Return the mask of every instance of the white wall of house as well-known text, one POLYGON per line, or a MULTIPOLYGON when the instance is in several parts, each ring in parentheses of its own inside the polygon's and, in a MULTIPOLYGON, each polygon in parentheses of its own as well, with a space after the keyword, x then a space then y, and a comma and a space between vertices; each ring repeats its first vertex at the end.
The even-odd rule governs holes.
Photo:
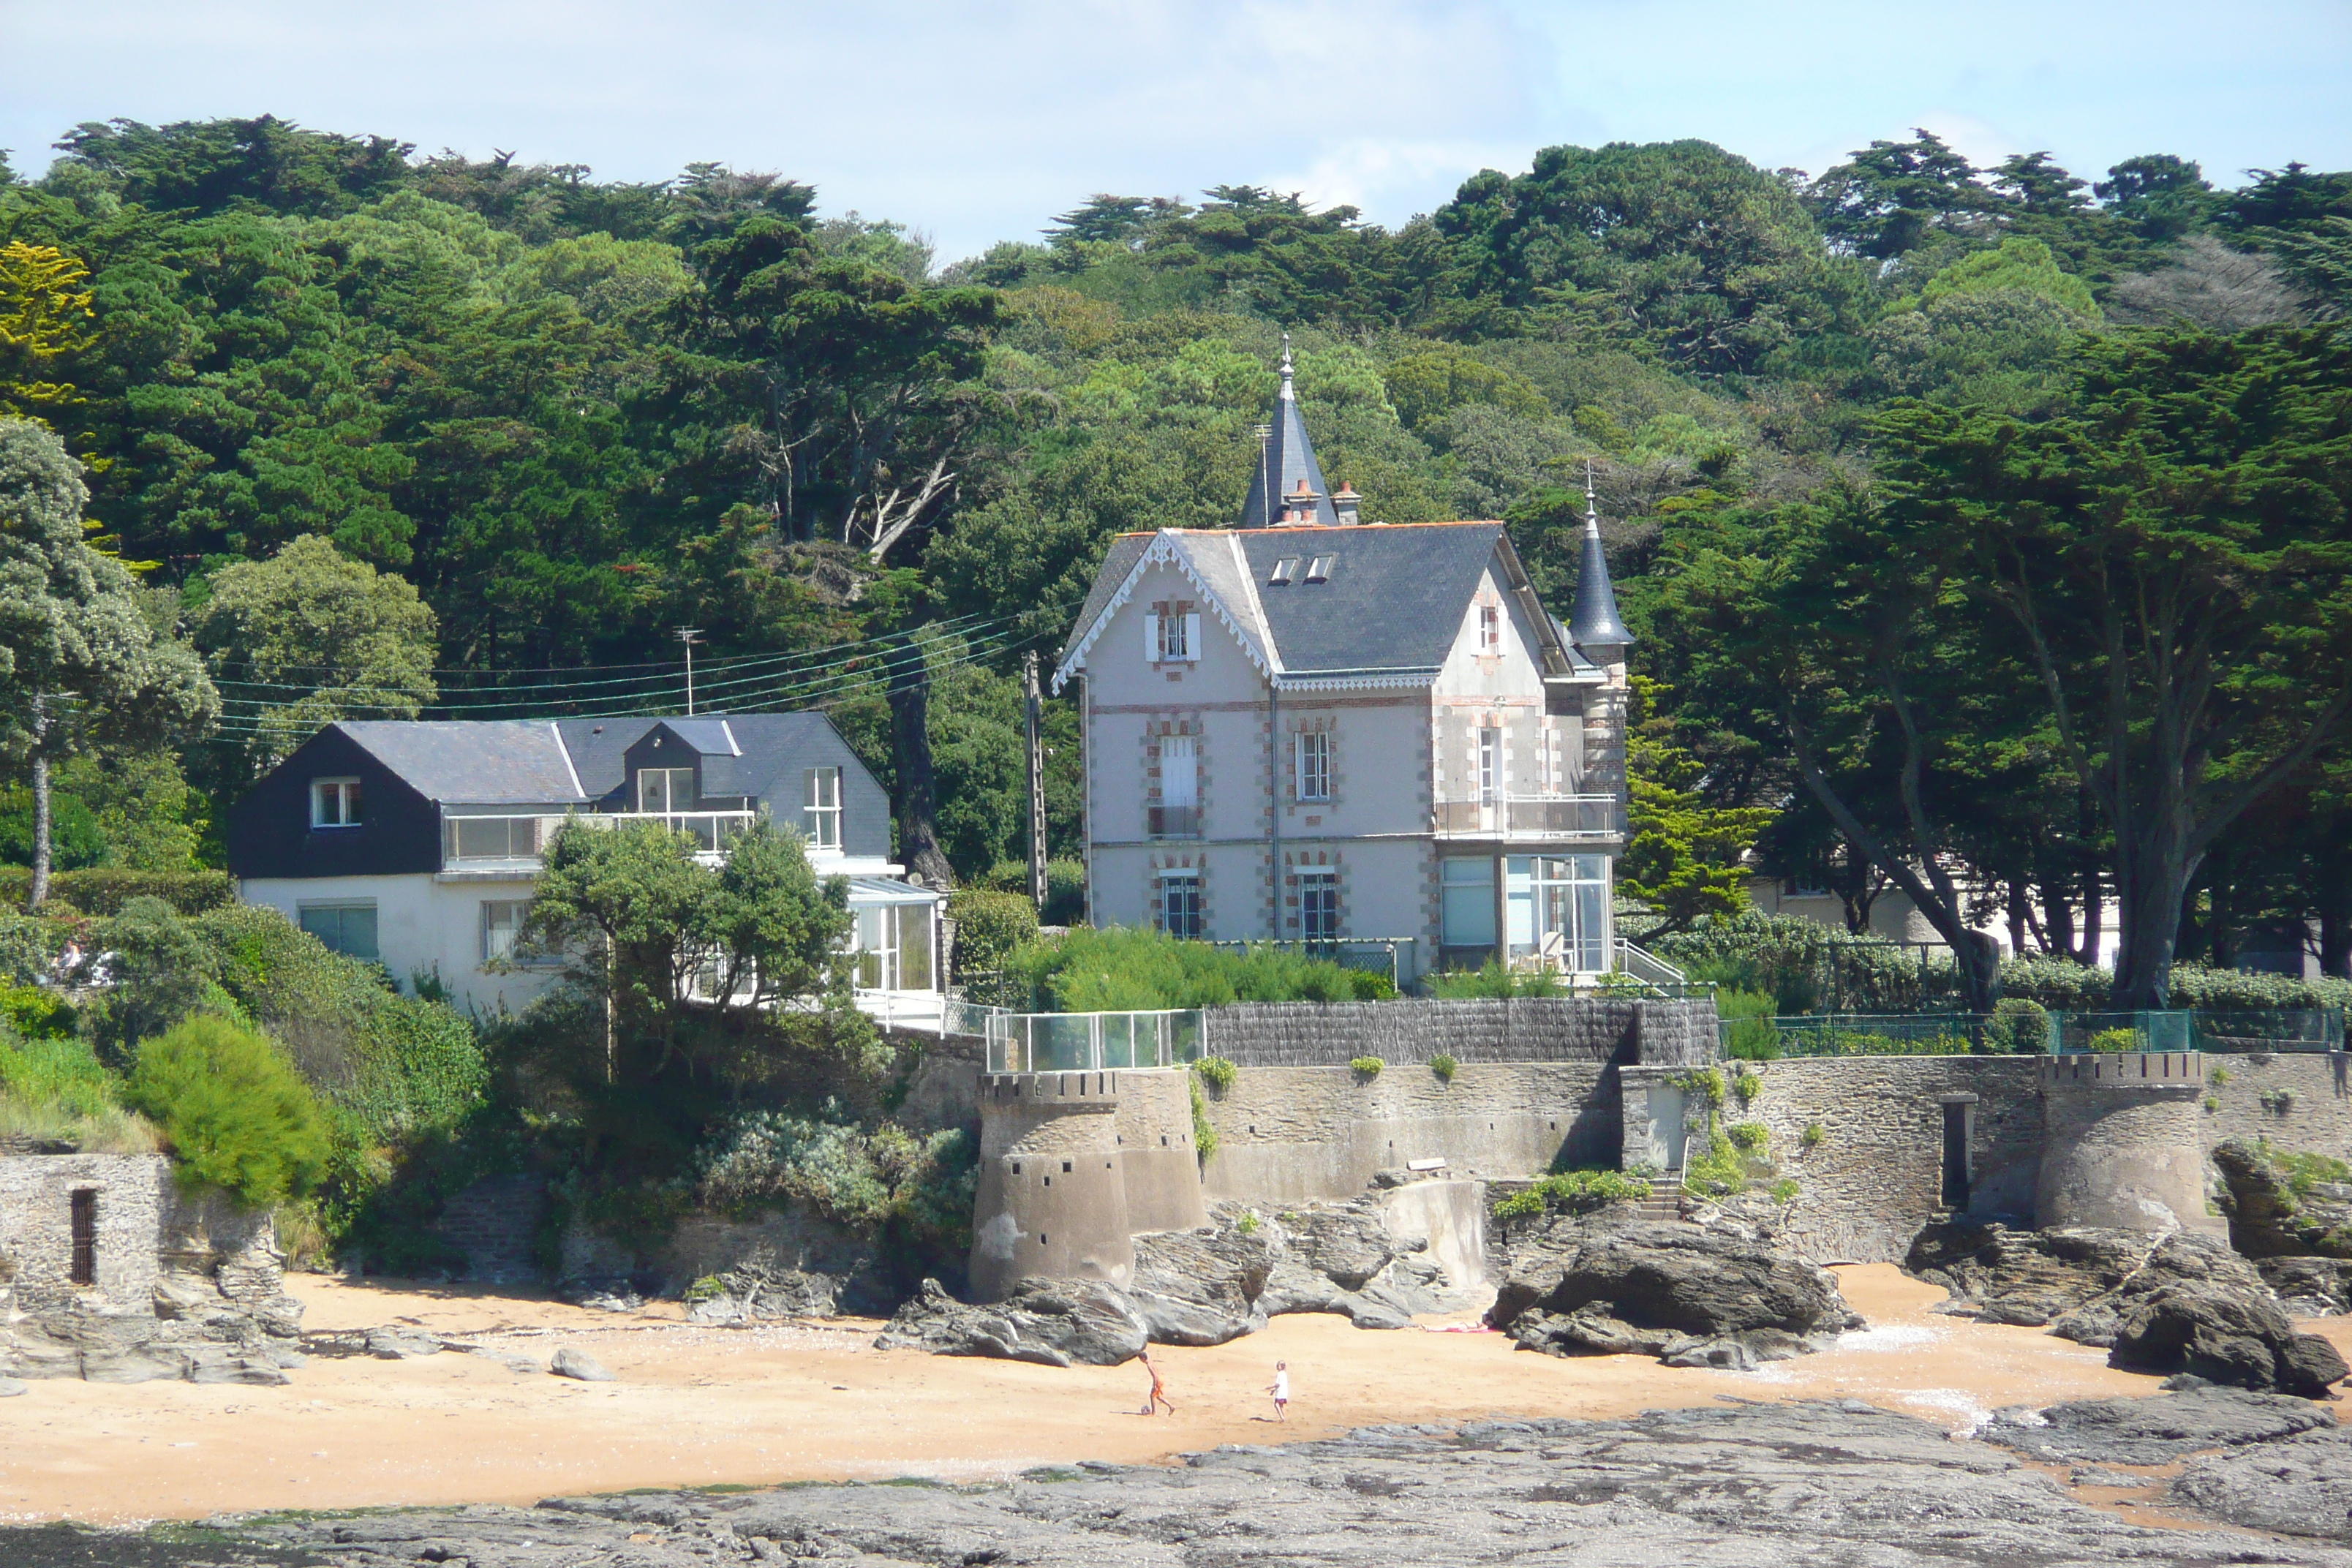
POLYGON ((494 975, 483 968, 483 904, 527 902, 535 889, 530 877, 503 878, 418 874, 339 878, 245 879, 240 892, 245 902, 276 908, 299 923, 302 908, 373 902, 376 910, 379 957, 405 991, 415 974, 437 975, 457 1007, 488 1015, 502 1007, 516 1013, 553 984, 562 972, 551 966, 494 975))

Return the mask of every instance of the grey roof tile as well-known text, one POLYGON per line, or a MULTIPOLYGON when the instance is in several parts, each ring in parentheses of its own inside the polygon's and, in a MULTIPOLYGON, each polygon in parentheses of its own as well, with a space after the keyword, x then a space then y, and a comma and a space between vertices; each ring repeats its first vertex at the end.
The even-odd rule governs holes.
POLYGON ((1071 632, 1057 658, 1057 663, 1067 658, 1084 634, 1107 609, 1114 595, 1156 537, 1152 532, 1121 534, 1113 538, 1071 632))
POLYGON ((1277 528, 1238 533, 1286 674, 1335 670, 1428 669, 1441 666, 1454 645, 1475 585, 1494 558, 1502 523, 1482 522, 1277 528), (1277 560, 1295 556, 1300 563, 1291 586, 1270 586, 1269 579, 1277 560), (1317 584, 1303 581, 1313 557, 1328 554, 1334 559, 1328 580, 1317 584))
POLYGON ((582 799, 551 722, 544 721, 345 721, 338 728, 428 799, 472 804, 553 802, 582 799))

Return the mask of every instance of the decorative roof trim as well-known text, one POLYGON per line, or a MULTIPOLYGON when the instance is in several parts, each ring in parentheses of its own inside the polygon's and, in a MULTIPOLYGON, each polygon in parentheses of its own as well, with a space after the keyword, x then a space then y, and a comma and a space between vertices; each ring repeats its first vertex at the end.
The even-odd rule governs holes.
POLYGON ((1280 691, 1325 691, 1406 689, 1428 686, 1441 674, 1441 667, 1429 667, 1386 672, 1335 672, 1325 674, 1300 672, 1281 677, 1274 683, 1280 691))
POLYGON ((1204 581, 1172 531, 1160 530, 1115 593, 1056 668, 1051 689, 1057 696, 1068 679, 1083 664, 1086 657, 1118 608, 1128 602, 1145 572, 1155 565, 1172 564, 1192 584, 1261 675, 1272 679, 1275 672, 1219 595, 1204 581))
POLYGON ((575 795, 584 802, 586 798, 575 764, 562 736, 560 723, 551 721, 548 726, 559 753, 562 757, 575 795))
POLYGON ((741 747, 731 728, 731 722, 723 718, 720 721, 723 733, 727 740, 733 756, 740 758, 744 754, 741 747))
POLYGON ((1247 558, 1238 531, 1227 531, 1224 536, 1240 581, 1247 597, 1249 610, 1258 627, 1274 677, 1279 678, 1284 671, 1278 647, 1258 592, 1253 569, 1247 558))

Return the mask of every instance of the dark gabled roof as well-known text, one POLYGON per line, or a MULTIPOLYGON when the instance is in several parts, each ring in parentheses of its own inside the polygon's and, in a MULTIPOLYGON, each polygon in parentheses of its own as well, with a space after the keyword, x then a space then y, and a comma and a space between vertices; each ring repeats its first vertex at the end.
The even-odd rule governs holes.
POLYGON ((1069 657, 1076 644, 1108 607, 1110 601, 1157 536, 1150 532, 1119 534, 1114 538, 1096 574, 1088 595, 1056 660, 1057 664, 1069 657))
POLYGON ((583 799, 551 722, 544 721, 345 721, 334 726, 427 799, 473 804, 557 802, 583 799))
POLYGON ((568 720, 559 724, 587 799, 601 799, 626 784, 626 752, 658 727, 693 749, 700 758, 703 793, 709 796, 751 795, 783 810, 799 805, 800 767, 832 763, 839 737, 821 711, 646 719, 568 720), (823 759, 802 760, 814 749, 828 752, 823 759))
MULTIPOLYGON (((1433 669, 1442 665, 1453 647, 1477 583, 1494 559, 1504 525, 1486 522, 1277 528, 1238 534, 1284 670, 1289 676, 1322 671, 1433 669), (1299 562, 1291 586, 1270 584, 1275 563, 1286 557, 1299 562), (1305 583, 1307 565, 1320 554, 1333 557, 1328 582, 1305 583)), ((1187 540, 1218 538, 1212 534, 1192 534, 1187 540)))
POLYGON ((1302 419, 1296 395, 1286 334, 1280 369, 1281 385, 1270 430, 1262 446, 1259 463, 1246 496, 1239 527, 1251 531, 1274 525, 1282 513, 1285 499, 1295 494, 1303 480, 1315 502, 1315 523, 1334 526, 1339 520, 1302 419))

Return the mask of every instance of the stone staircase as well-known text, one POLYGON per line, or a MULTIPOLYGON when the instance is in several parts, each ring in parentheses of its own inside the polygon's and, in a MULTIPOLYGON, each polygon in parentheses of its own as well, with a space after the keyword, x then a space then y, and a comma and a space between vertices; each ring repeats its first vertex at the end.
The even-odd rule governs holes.
POLYGON ((1637 1216, 1643 1221, 1674 1221, 1681 1219, 1681 1178, 1676 1175, 1652 1177, 1648 1194, 1637 1203, 1637 1216))

